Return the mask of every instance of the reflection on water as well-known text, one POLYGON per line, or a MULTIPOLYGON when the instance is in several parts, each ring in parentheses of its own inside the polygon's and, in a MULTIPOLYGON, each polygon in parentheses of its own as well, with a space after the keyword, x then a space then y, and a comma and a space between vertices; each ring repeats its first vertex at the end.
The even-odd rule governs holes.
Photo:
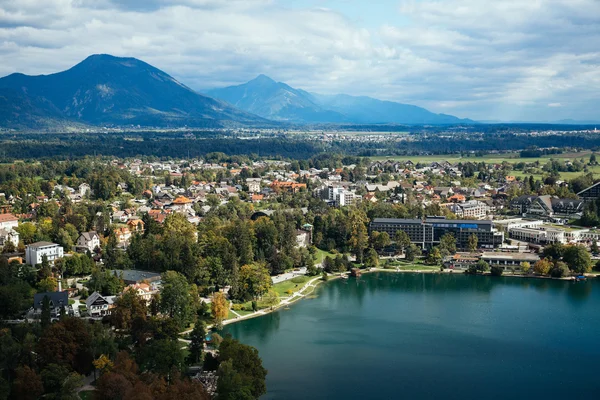
POLYGON ((441 398, 448 399, 483 398, 490 399, 519 398, 526 392, 545 399, 590 398, 591 391, 600 389, 595 371, 600 359, 600 348, 597 344, 597 334, 600 330, 600 314, 596 311, 600 300, 600 281, 577 282, 503 277, 468 276, 461 274, 385 273, 365 274, 359 278, 331 281, 319 286, 315 292, 316 298, 304 299, 283 310, 265 316, 229 325, 224 330, 244 342, 257 347, 268 371, 266 399, 288 399, 441 398))

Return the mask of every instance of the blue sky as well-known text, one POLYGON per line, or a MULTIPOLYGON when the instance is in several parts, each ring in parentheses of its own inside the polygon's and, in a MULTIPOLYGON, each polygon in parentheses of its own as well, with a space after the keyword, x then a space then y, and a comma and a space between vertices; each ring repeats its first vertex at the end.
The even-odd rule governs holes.
POLYGON ((563 119, 600 120, 600 0, 386 0, 374 2, 343 0, 0 0, 0 76, 11 73, 46 74, 66 69, 94 53, 137 57, 162 69, 187 85, 198 90, 246 82, 261 73, 299 88, 324 94, 341 93, 369 96, 423 106, 433 111, 481 120, 528 121, 553 121, 563 119))

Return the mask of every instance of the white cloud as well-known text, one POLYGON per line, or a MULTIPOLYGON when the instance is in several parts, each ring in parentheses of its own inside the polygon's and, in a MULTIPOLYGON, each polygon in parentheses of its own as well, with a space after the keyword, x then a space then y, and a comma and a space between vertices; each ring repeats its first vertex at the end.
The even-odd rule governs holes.
POLYGON ((364 27, 347 18, 341 8, 300 7, 288 8, 284 1, 260 0, 0 0, 0 76, 17 71, 31 74, 50 73, 68 68, 94 52, 137 57, 162 69, 193 88, 205 88, 243 82, 261 73, 304 89, 318 92, 366 95, 425 106, 435 111, 482 119, 600 119, 595 106, 600 98, 600 2, 596 0, 436 0, 402 1, 396 9, 400 23, 382 22, 379 27, 364 27))

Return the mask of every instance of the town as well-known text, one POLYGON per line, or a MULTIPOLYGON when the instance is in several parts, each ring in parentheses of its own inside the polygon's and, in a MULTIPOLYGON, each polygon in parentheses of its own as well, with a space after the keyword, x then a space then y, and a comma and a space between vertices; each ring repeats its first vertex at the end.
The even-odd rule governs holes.
MULTIPOLYGON (((487 274, 524 278, 584 280, 595 274, 599 258, 600 184, 594 182, 595 154, 588 152, 566 161, 548 158, 546 163, 516 159, 511 162, 455 161, 414 159, 373 160, 355 156, 321 155, 305 160, 272 160, 256 157, 209 154, 203 159, 118 159, 91 157, 77 160, 17 162, 0 166, 0 237, 2 270, 0 294, 1 316, 8 325, 42 324, 41 343, 48 329, 77 320, 101 323, 104 335, 145 350, 175 352, 179 356, 159 361, 146 359, 142 350, 135 357, 142 368, 155 373, 188 368, 210 396, 225 391, 216 381, 214 352, 222 340, 217 331, 225 325, 272 311, 308 296, 320 282, 338 277, 357 276, 369 271, 487 274), (574 170, 579 176, 562 180, 561 172, 574 170)), ((103 391, 102 380, 93 383, 91 372, 111 366, 117 349, 97 349, 88 355, 94 363, 65 365, 64 375, 80 374, 72 390, 103 391)))

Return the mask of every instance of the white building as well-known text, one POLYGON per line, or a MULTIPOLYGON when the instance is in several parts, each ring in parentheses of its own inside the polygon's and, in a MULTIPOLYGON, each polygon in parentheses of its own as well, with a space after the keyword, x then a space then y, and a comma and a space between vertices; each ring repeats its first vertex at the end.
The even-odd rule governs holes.
POLYGON ((490 211, 490 207, 486 204, 480 201, 475 200, 471 200, 463 203, 449 204, 448 203, 447 208, 459 217, 467 219, 482 219, 486 217, 490 211))
POLYGON ((100 239, 98 234, 93 231, 88 232, 83 232, 77 240, 77 248, 92 252, 98 247, 100 247, 100 239))
POLYGON ((103 296, 97 292, 93 292, 86 300, 86 307, 88 312, 91 317, 101 317, 110 314, 114 305, 115 296, 103 296))
POLYGON ((259 193, 261 190, 261 179, 259 178, 248 178, 247 177, 246 182, 248 186, 248 192, 251 193, 259 193))
POLYGON ((36 242, 26 247, 26 263, 33 266, 37 265, 42 263, 43 256, 46 256, 48 261, 53 264, 56 259, 63 257, 64 253, 63 247, 57 244, 48 242, 36 242))
POLYGON ((12 214, 0 214, 0 246, 4 246, 9 240, 15 247, 18 246, 19 240, 19 234, 15 229, 18 225, 18 218, 12 214))
POLYGON ((362 196, 358 195, 353 191, 348 190, 343 187, 328 186, 328 200, 335 202, 335 205, 340 206, 349 206, 358 203, 362 200, 362 196))

